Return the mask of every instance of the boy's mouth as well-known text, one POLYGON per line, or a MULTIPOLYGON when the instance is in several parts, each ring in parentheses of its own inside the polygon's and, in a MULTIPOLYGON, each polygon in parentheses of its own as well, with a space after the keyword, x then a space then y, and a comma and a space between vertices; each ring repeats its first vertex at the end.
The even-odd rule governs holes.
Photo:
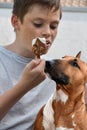
POLYGON ((46 41, 46 47, 48 50, 51 46, 51 42, 50 41, 46 41))

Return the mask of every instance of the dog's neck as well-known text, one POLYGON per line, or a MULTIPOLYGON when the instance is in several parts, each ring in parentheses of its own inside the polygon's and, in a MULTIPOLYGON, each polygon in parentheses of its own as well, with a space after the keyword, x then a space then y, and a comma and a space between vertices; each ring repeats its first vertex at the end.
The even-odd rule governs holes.
POLYGON ((56 91, 59 92, 61 90, 64 94, 68 96, 68 100, 75 101, 75 100, 79 100, 80 98, 80 101, 82 97, 83 99, 85 92, 85 86, 84 85, 80 85, 80 87, 76 86, 73 88, 77 88, 75 90, 71 89, 74 87, 72 85, 72 87, 68 85, 68 87, 65 85, 61 85, 57 84, 56 87, 56 91), (79 88, 80 88, 80 89, 79 90, 79 88))
POLYGON ((54 99, 53 104, 55 104, 59 106, 57 107, 58 109, 60 105, 61 112, 63 110, 63 113, 68 114, 75 110, 79 110, 83 108, 80 107, 83 107, 85 111, 84 93, 84 91, 82 90, 78 92, 70 93, 66 91, 64 90, 66 89, 64 89, 59 86, 58 87, 57 85, 56 90, 54 93, 54 97, 53 95, 54 99), (62 107, 63 109, 61 109, 62 107))

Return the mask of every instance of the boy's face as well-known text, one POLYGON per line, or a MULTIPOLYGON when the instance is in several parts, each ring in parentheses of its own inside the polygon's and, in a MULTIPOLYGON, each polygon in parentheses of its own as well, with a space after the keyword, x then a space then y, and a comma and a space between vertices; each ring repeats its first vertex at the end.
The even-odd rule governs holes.
POLYGON ((38 37, 45 37, 49 44, 48 48, 48 50, 54 40, 57 34, 57 29, 59 24, 60 18, 60 12, 59 10, 54 12, 53 11, 46 8, 41 7, 43 6, 34 5, 30 11, 24 16, 22 24, 21 22, 18 18, 18 28, 16 30, 16 34, 18 41, 18 45, 19 43, 21 48, 26 50, 27 51, 32 51, 32 39, 38 37))

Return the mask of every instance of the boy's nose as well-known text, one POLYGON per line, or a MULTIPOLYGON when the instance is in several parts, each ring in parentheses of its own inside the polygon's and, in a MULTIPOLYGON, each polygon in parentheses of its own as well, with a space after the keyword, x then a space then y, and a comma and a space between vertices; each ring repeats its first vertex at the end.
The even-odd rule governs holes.
POLYGON ((47 37, 51 36, 51 31, 50 27, 47 27, 43 29, 42 34, 43 37, 47 37))

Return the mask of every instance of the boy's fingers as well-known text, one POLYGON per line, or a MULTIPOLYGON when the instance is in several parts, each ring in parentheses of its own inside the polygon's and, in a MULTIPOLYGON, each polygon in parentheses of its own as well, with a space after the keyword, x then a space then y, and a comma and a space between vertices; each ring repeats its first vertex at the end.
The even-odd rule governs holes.
POLYGON ((33 60, 26 66, 30 69, 33 69, 35 67, 39 64, 40 64, 41 60, 39 59, 35 59, 37 60, 33 60))

